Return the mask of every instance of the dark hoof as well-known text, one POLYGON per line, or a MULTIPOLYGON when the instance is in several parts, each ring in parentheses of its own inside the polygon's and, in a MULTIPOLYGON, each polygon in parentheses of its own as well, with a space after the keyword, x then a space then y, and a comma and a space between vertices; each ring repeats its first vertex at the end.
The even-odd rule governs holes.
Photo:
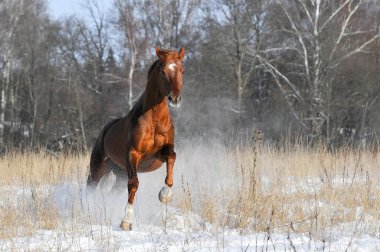
POLYGON ((171 188, 166 186, 164 187, 160 190, 158 197, 159 195, 159 199, 161 203, 167 203, 171 201, 173 196, 173 193, 171 188))
POLYGON ((120 228, 124 229, 122 230, 127 230, 132 231, 132 223, 130 222, 122 221, 120 225, 120 228))

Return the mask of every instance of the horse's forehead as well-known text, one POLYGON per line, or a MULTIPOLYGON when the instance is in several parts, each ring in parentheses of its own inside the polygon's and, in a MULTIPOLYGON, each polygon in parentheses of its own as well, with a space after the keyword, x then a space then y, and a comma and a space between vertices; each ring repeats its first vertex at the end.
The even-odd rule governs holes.
POLYGON ((176 63, 173 62, 168 64, 168 68, 172 71, 174 71, 177 66, 176 63))
POLYGON ((181 68, 182 66, 181 62, 178 60, 169 60, 164 63, 166 68, 167 68, 172 72, 174 72, 177 68, 181 68))

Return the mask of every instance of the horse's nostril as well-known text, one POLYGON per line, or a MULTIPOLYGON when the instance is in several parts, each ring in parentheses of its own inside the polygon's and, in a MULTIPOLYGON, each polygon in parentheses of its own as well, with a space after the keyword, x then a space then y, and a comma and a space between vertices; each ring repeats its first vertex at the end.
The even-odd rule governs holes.
POLYGON ((181 95, 176 99, 179 101, 182 99, 181 95))
POLYGON ((173 98, 170 94, 168 97, 168 100, 172 102, 173 100, 173 98))

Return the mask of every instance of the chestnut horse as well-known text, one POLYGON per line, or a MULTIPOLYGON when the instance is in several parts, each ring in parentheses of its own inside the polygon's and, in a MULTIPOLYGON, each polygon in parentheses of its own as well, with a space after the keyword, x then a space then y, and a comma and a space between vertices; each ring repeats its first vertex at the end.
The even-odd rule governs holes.
POLYGON ((88 177, 87 186, 96 188, 101 178, 108 173, 107 162, 110 161, 118 166, 121 174, 126 174, 128 179, 128 202, 125 208, 125 216, 121 223, 121 228, 131 230, 132 226, 133 201, 139 185, 139 181, 137 176, 137 172, 148 172, 156 170, 165 162, 167 171, 165 182, 166 186, 160 191, 159 198, 161 202, 169 202, 172 197, 172 193, 171 188, 173 184, 173 168, 176 157, 174 150, 174 127, 168 106, 173 107, 179 107, 181 100, 181 94, 183 70, 182 61, 184 57, 184 47, 179 51, 163 50, 156 47, 156 54, 158 58, 149 69, 147 84, 145 90, 127 116, 113 120, 106 125, 101 132, 96 142, 91 154, 90 165, 90 173, 88 177))

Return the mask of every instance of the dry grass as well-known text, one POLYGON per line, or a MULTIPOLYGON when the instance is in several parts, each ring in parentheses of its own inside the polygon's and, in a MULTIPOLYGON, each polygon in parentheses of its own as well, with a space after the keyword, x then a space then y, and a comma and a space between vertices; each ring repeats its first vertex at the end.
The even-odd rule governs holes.
POLYGON ((82 168, 87 166, 89 155, 69 154, 54 155, 44 151, 20 153, 13 152, 8 153, 0 157, 0 181, 1 185, 0 192, 0 226, 0 239, 9 239, 15 237, 35 235, 36 230, 55 230, 62 222, 58 207, 53 201, 52 192, 52 186, 68 181, 74 181, 82 183, 86 177, 87 170, 82 168))
MULTIPOLYGON (((204 186, 196 192, 197 186, 182 179, 182 186, 178 188, 177 206, 187 213, 192 212, 198 214, 205 221, 217 228, 235 228, 243 232, 283 232, 308 234, 312 237, 322 239, 333 229, 347 225, 355 225, 355 232, 375 233, 380 220, 380 174, 379 170, 380 153, 367 150, 342 149, 331 153, 323 148, 308 149, 297 146, 290 148, 280 149, 265 145, 257 138, 254 144, 226 150, 223 155, 235 161, 229 178, 233 183, 233 187, 216 188, 204 186)), ((88 169, 89 155, 75 154, 54 155, 44 151, 30 153, 8 153, 0 158, 0 180, 2 186, 0 192, 0 239, 32 235, 39 229, 52 230, 63 227, 66 220, 62 217, 54 200, 49 186, 65 182, 84 183, 88 169)), ((72 206, 72 220, 83 218, 81 206, 72 206)), ((207 173, 209 163, 202 163, 202 170, 207 173)))
POLYGON ((0 157, 0 176, 2 185, 22 185, 26 186, 45 185, 55 185, 63 181, 73 181, 73 180, 81 182, 86 176, 89 159, 89 155, 75 154, 52 154, 46 151, 42 150, 35 152, 28 152, 24 153, 12 152, 6 154, 0 157))
MULTIPOLYGON (((303 148, 297 145, 291 148, 281 149, 266 146, 256 140, 251 146, 238 146, 233 153, 233 159, 236 160, 235 173, 231 180, 235 180, 234 186, 216 192, 211 188, 199 190, 204 193, 197 200, 193 200, 192 211, 198 214, 216 227, 236 228, 244 232, 282 232, 307 234, 313 238, 324 239, 334 229, 346 226, 353 232, 366 232, 378 236, 378 226, 380 222, 380 173, 379 169, 380 159, 380 153, 369 150, 362 150, 342 149, 335 151, 328 151, 322 148, 303 148)), ((182 201, 186 201, 186 196, 200 193, 194 188, 194 192, 185 194, 181 197, 182 201)))

